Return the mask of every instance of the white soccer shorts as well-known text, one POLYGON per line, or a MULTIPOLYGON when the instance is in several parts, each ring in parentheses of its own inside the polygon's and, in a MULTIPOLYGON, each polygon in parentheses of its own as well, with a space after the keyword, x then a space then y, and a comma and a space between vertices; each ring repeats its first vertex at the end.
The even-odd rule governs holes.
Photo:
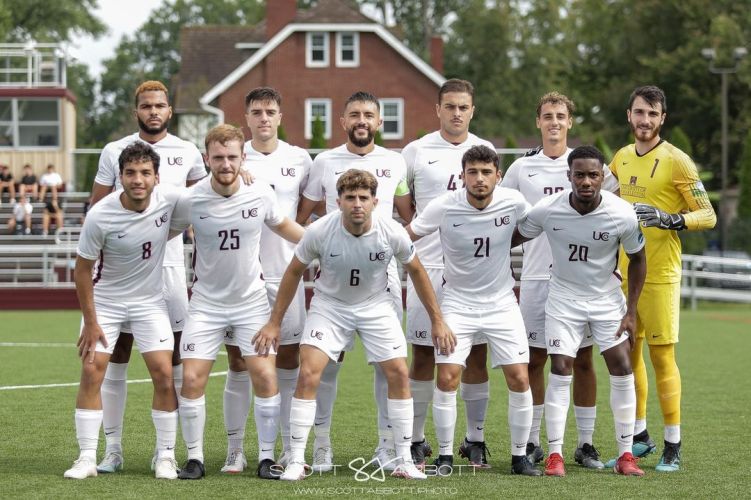
MULTIPOLYGON (((105 334, 108 346, 105 348, 101 342, 97 343, 96 351, 112 354, 114 348, 124 324, 128 324, 131 328, 137 348, 142 353, 165 350, 172 351, 174 347, 174 336, 171 329, 166 305, 160 295, 149 298, 145 297, 134 303, 107 300, 94 298, 98 324, 105 334)), ((81 324, 81 332, 83 328, 83 318, 81 324)))
MULTIPOLYGON (((162 271, 163 273, 163 297, 166 303, 172 331, 179 332, 183 330, 188 313, 189 302, 186 281, 186 274, 184 266, 165 266, 162 271)), ((131 330, 130 325, 126 323, 122 328, 121 332, 130 334, 131 330)))
MULTIPOLYGON (((284 316, 281 326, 281 336, 280 345, 286 345, 299 344, 305 321, 305 293, 303 281, 301 281, 293 298, 291 303, 284 316)), ((280 282, 272 281, 266 281, 265 284, 270 307, 274 306, 280 282)))

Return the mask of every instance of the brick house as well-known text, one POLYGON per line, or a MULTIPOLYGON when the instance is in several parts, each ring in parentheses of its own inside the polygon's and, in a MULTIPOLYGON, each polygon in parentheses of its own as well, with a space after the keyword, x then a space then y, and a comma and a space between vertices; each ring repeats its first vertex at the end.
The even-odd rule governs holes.
POLYGON ((309 9, 296 9, 296 0, 275 0, 269 4, 266 20, 254 26, 209 26, 187 27, 181 31, 181 67, 175 87, 175 111, 178 116, 178 132, 181 137, 201 145, 206 131, 216 123, 223 122, 241 126, 249 139, 244 117, 244 97, 250 89, 259 86, 273 86, 282 93, 283 127, 290 143, 307 147, 311 137, 311 126, 316 115, 324 122, 328 146, 333 147, 346 141, 346 135, 338 123, 346 98, 357 90, 368 90, 380 99, 384 125, 381 131, 385 146, 397 148, 436 128, 435 106, 439 87, 445 80, 442 74, 442 40, 436 37, 431 42, 431 65, 425 62, 407 47, 387 28, 362 14, 354 3, 347 0, 321 0, 309 9))

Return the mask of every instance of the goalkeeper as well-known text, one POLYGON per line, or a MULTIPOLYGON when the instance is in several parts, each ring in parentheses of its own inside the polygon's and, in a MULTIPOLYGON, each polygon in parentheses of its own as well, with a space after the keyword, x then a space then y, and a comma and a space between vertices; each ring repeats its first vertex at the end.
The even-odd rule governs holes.
MULTIPOLYGON (((693 162, 685 153, 660 138, 660 130, 666 118, 666 99, 662 90, 654 86, 644 86, 634 90, 630 96, 627 118, 636 142, 623 148, 614 155, 610 168, 619 181, 621 198, 633 203, 646 240, 647 277, 637 308, 637 333, 632 358, 637 400, 633 448, 634 456, 645 456, 657 448, 646 429, 647 373, 642 352, 644 341, 649 345, 649 355, 655 372, 656 384, 664 422, 664 449, 656 470, 667 472, 677 471, 680 467, 680 415, 681 381, 675 357, 675 345, 678 341, 681 268, 681 244, 676 231, 709 229, 715 226, 716 216, 693 162)), ((622 275, 627 277, 628 258, 621 249, 620 264, 622 275)), ((628 289, 624 280, 623 289, 628 289)))

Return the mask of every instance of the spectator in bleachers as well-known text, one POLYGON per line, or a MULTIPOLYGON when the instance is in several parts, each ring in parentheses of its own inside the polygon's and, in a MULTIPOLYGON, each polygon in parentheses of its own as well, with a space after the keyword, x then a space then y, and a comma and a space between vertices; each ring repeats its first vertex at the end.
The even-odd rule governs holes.
POLYGON ((58 196, 58 190, 62 189, 63 181, 59 173, 56 172, 55 165, 49 164, 47 168, 47 172, 41 176, 41 178, 39 182, 40 188, 38 201, 43 202, 48 188, 52 196, 52 200, 56 205, 58 196))
POLYGON ((7 190, 9 194, 9 199, 12 204, 15 200, 15 187, 12 173, 7 165, 0 165, 0 205, 2 205, 2 194, 4 190, 7 190))
POLYGON ((23 198, 28 192, 33 198, 37 198, 38 194, 38 190, 37 179, 30 164, 24 165, 22 175, 19 186, 19 198, 23 198))
POLYGON ((19 202, 14 205, 13 209, 13 213, 11 217, 8 221, 9 234, 15 234, 17 227, 20 231, 23 226, 23 234, 30 235, 32 224, 31 219, 31 215, 33 211, 33 208, 27 196, 22 196, 19 202))
POLYGON ((63 228, 64 221, 63 211, 62 209, 55 200, 46 201, 42 216, 42 236, 48 236, 51 221, 54 220, 55 227, 58 230, 63 228))

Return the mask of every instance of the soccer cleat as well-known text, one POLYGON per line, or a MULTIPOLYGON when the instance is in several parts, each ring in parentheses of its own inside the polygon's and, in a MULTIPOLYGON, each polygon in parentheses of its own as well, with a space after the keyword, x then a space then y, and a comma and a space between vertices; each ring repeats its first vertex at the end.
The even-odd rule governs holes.
POLYGON ((674 472, 680 470, 680 449, 681 443, 670 443, 666 441, 664 443, 664 449, 659 462, 656 467, 656 470, 662 472, 674 472))
POLYGON ((519 456, 512 456, 512 474, 531 476, 541 476, 542 472, 532 463, 527 455, 523 455, 519 456))
POLYGON ((195 480, 203 478, 205 475, 205 471, 204 464, 200 461, 196 459, 189 459, 187 462, 179 472, 177 476, 179 479, 190 480, 195 480))
MULTIPOLYGON (((163 457, 158 459, 157 460, 155 466, 155 475, 156 479, 167 479, 172 480, 178 478, 178 472, 177 463, 174 458, 163 457)), ((201 470, 203 470, 203 467, 201 463, 201 470)))
POLYGON ((484 441, 478 442, 470 442, 465 438, 459 448, 458 452, 460 456, 467 459, 473 467, 482 468, 491 468, 487 460, 487 457, 490 453, 484 441))
POLYGON ((257 475, 259 478, 273 480, 277 480, 281 477, 278 472, 271 468, 276 465, 274 461, 270 459, 263 459, 258 465, 257 471, 257 475))
POLYGON ((64 478, 75 479, 85 479, 89 477, 97 477, 97 469, 95 461, 88 458, 82 457, 73 462, 72 467, 64 472, 64 478))
POLYGON ((371 460, 375 461, 376 459, 379 463, 379 466, 385 471, 395 471, 397 467, 397 459, 395 450, 392 448, 386 448, 380 447, 375 450, 375 453, 371 460))
POLYGON ((619 474, 633 476, 643 476, 644 474, 643 470, 638 467, 636 458, 629 452, 625 452, 622 456, 618 458, 615 466, 614 471, 619 474))
POLYGON ((124 460, 122 454, 115 452, 109 452, 104 458, 96 467, 98 473, 114 473, 123 469, 124 460))
POLYGON ((223 466, 220 470, 220 472, 232 474, 242 473, 247 465, 247 461, 242 449, 233 449, 228 454, 225 462, 223 466))
POLYGON ((151 460, 151 463, 150 468, 152 472, 155 471, 156 464, 157 460, 157 455, 156 450, 155 450, 151 460))
POLYGON ((306 465, 300 462, 291 462, 285 469, 279 478, 280 480, 289 481, 297 481, 302 480, 306 478, 305 471, 306 465))
POLYGON ((542 448, 538 445, 533 444, 535 443, 527 442, 526 454, 530 462, 536 464, 542 462, 544 455, 542 448))
POLYGON ((291 461, 292 457, 291 451, 289 450, 284 450, 279 458, 277 462, 280 465, 285 468, 288 466, 291 461))
POLYGON ((604 465, 600 460, 599 453, 594 446, 586 442, 582 447, 575 450, 574 458, 576 462, 584 467, 594 469, 604 469, 604 465))
POLYGON ((439 455, 437 459, 434 460, 433 464, 436 468, 437 475, 442 476, 448 476, 452 474, 453 468, 453 455, 439 455))
POLYGON ((427 479, 427 475, 418 469, 414 463, 410 461, 411 462, 404 462, 395 467, 395 468, 391 475, 393 477, 400 477, 405 479, 418 480, 422 480, 427 479))
POLYGON ((423 468, 426 463, 426 457, 430 457, 432 454, 432 449, 429 443, 424 439, 419 442, 412 442, 410 449, 413 462, 417 468, 423 468))
POLYGON ((313 460, 312 470, 317 473, 328 472, 333 470, 333 453, 331 447, 320 447, 315 450, 313 460))
POLYGON ((646 429, 638 434, 635 434, 633 438, 632 451, 633 456, 637 458, 642 458, 652 453, 656 450, 656 444, 650 437, 646 429))
POLYGON ((548 476, 553 476, 562 477, 566 474, 562 456, 558 453, 551 453, 548 457, 545 463, 545 469, 544 474, 548 476))

